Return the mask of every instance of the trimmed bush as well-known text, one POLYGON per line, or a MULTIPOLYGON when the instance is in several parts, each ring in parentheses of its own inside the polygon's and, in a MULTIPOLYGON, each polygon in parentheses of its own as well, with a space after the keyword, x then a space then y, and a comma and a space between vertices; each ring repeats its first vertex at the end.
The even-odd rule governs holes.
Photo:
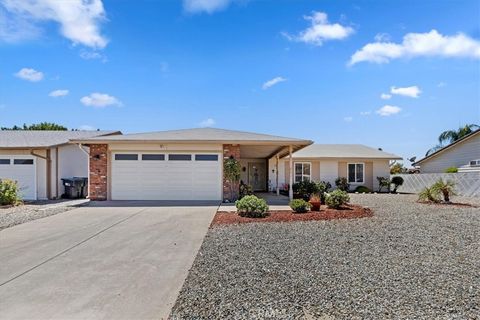
POLYGON ((458 168, 454 167, 450 167, 444 170, 446 171, 443 172, 448 173, 458 173, 458 168))
POLYGON ((348 182, 347 178, 343 177, 340 177, 335 180, 335 184, 338 189, 342 191, 349 191, 349 188, 350 186, 348 182))
POLYGON ((395 185, 394 186, 394 188, 392 192, 395 193, 397 192, 397 188, 402 185, 403 185, 404 181, 404 179, 402 177, 398 176, 393 176, 391 180, 391 184, 395 185))
POLYGON ((19 194, 19 188, 16 181, 15 181, 8 179, 4 179, 0 180, 0 205, 14 205, 21 201, 19 194))
POLYGON ((291 201, 290 201, 289 205, 294 212, 297 213, 305 213, 309 210, 311 206, 310 203, 309 203, 302 199, 295 199, 291 201))
POLYGON ((317 184, 315 182, 311 181, 303 181, 295 183, 292 187, 294 192, 294 193, 298 194, 300 198, 305 199, 303 200, 308 200, 312 194, 314 194, 318 192, 317 184))
POLYGON ((253 195, 248 195, 235 202, 238 214, 243 217, 258 218, 263 218, 267 216, 269 208, 265 200, 257 197, 253 195))
POLYGON ((368 187, 362 186, 358 186, 357 188, 356 186, 355 192, 362 193, 370 193, 371 191, 368 187))
POLYGON ((350 201, 350 198, 347 192, 338 189, 326 194, 326 203, 329 208, 339 209, 337 208, 339 208, 350 201))

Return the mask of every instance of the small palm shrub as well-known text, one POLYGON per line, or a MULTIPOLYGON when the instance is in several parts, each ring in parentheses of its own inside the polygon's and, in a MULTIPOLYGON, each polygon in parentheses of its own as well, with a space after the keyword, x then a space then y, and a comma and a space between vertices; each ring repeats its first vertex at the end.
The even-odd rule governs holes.
POLYGON ((258 218, 263 218, 267 216, 269 208, 265 200, 259 198, 254 195, 248 195, 237 201, 235 203, 237 209, 237 213, 243 217, 258 218))
POLYGON ((371 191, 368 187, 362 186, 358 186, 355 190, 355 192, 362 193, 370 193, 371 191))
POLYGON ((396 193, 399 186, 403 185, 404 181, 404 179, 402 177, 398 176, 394 176, 391 180, 391 184, 395 185, 394 186, 393 193, 396 193))
POLYGON ((21 199, 19 193, 19 188, 17 182, 9 179, 4 179, 0 180, 0 205, 14 205, 21 201, 21 199))
POLYGON ((443 172, 448 173, 458 173, 458 168, 456 167, 450 167, 444 170, 446 171, 443 172))
POLYGON ((326 203, 329 208, 339 209, 337 208, 339 208, 350 201, 350 198, 347 192, 342 190, 338 189, 326 194, 326 203))
POLYGON ((290 201, 289 205, 294 212, 297 213, 305 213, 309 210, 311 206, 310 203, 309 203, 302 199, 295 199, 291 201, 290 201))
POLYGON ((418 195, 418 201, 424 201, 436 203, 440 202, 440 196, 437 190, 433 190, 433 188, 431 187, 425 187, 418 195))
POLYGON ((435 193, 443 195, 444 201, 447 203, 451 202, 450 201, 450 196, 456 195, 455 190, 455 182, 450 180, 444 181, 444 180, 440 178, 431 188, 435 193))
POLYGON ((348 182, 347 178, 343 177, 340 177, 335 180, 335 184, 338 189, 342 191, 349 191, 349 188, 350 186, 348 182))

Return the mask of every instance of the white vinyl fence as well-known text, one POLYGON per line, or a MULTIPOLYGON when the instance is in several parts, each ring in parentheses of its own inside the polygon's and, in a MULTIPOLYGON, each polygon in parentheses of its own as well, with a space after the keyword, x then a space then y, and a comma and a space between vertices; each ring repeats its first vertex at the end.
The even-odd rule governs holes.
POLYGON ((412 174, 404 174, 392 175, 391 178, 394 176, 401 176, 404 180, 403 185, 398 188, 397 192, 408 193, 419 193, 424 187, 429 187, 439 179, 450 180, 454 181, 456 185, 455 189, 459 196, 480 197, 480 172, 466 172, 462 173, 434 173, 412 174))

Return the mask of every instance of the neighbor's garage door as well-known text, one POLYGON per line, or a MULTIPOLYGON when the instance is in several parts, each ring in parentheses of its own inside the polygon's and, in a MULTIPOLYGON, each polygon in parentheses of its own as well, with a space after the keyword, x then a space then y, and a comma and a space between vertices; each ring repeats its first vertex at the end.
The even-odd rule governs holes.
POLYGON ((10 179, 16 181, 20 188, 20 193, 23 200, 36 200, 36 180, 35 159, 30 156, 18 156, 0 155, 0 179, 10 179))
POLYGON ((112 157, 111 182, 111 199, 116 200, 221 200, 222 194, 221 189, 222 169, 221 155, 213 153, 114 153, 112 157))

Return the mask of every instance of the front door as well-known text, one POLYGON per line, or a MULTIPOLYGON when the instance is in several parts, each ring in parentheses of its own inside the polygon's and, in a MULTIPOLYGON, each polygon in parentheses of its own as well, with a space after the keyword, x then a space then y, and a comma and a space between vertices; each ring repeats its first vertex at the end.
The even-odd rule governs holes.
POLYGON ((261 162, 249 162, 248 167, 249 179, 248 184, 253 187, 253 191, 265 191, 266 189, 266 164, 261 162))

